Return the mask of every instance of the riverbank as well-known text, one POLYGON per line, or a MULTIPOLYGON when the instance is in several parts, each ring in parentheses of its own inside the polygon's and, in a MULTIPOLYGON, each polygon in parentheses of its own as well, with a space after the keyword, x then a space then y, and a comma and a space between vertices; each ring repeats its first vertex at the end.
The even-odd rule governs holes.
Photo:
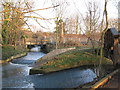
POLYGON ((7 45, 3 45, 2 48, 2 60, 0 60, 0 63, 3 63, 11 61, 13 59, 21 57, 26 55, 27 53, 27 49, 20 47, 16 47, 7 45))
MULTIPOLYGON (((72 50, 55 56, 56 57, 50 58, 50 60, 42 64, 38 65, 30 70, 30 74, 44 74, 58 71, 68 69, 77 67, 84 66, 89 65, 87 66, 91 65, 96 66, 99 64, 100 56, 98 56, 94 54, 91 53, 93 52, 92 49, 84 49, 78 50, 80 49, 74 49, 76 50, 72 50)), ((102 65, 112 65, 112 61, 106 58, 104 58, 102 62, 102 65)), ((39 63, 43 61, 42 59, 41 61, 37 62, 39 63)))

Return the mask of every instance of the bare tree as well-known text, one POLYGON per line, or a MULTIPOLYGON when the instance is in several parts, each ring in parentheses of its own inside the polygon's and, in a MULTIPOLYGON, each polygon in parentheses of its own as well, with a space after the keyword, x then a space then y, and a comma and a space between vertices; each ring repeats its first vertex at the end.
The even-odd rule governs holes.
POLYGON ((62 43, 64 36, 63 38, 64 34, 64 25, 65 25, 63 20, 65 15, 66 9, 66 5, 67 7, 66 3, 68 3, 63 0, 62 1, 60 0, 51 0, 51 1, 53 5, 53 6, 60 5, 60 6, 54 9, 56 18, 55 22, 56 26, 56 32, 55 30, 56 34, 56 50, 59 46, 61 42, 62 43))
POLYGON ((108 29, 108 24, 109 26, 108 21, 108 15, 107 8, 108 0, 105 0, 104 8, 103 17, 103 21, 104 19, 104 15, 105 17, 105 27, 103 31, 102 30, 101 42, 100 55, 99 69, 101 72, 102 61, 104 56, 103 52, 104 44, 104 38, 105 34, 108 29))
POLYGON ((100 16, 100 11, 98 6, 96 2, 94 1, 92 2, 88 2, 86 5, 87 9, 86 16, 84 17, 82 16, 85 28, 85 32, 88 37, 88 43, 90 40, 93 48, 94 50, 95 45, 94 47, 95 43, 95 35, 97 31, 99 26, 100 16))
POLYGON ((112 27, 117 29, 118 31, 118 18, 114 19, 114 17, 112 20, 112 18, 108 20, 109 24, 109 27, 112 27))
POLYGON ((76 16, 71 16, 68 18, 66 18, 65 25, 65 30, 66 28, 65 32, 68 34, 79 34, 80 32, 79 23, 80 25, 79 15, 74 15, 76 16))
POLYGON ((44 20, 51 20, 49 19, 45 19, 47 18, 33 16, 30 14, 35 13, 37 12, 35 11, 44 10, 45 10, 53 8, 60 6, 58 5, 54 6, 40 9, 33 10, 32 7, 32 6, 34 6, 29 3, 25 1, 17 1, 19 2, 14 3, 16 2, 3 2, 3 4, 4 10, 0 12, 1 13, 4 15, 3 19, 1 21, 3 22, 2 27, 2 36, 4 40, 3 40, 5 44, 12 44, 10 45, 14 44, 16 47, 16 45, 20 39, 24 38, 24 40, 26 36, 22 34, 25 32, 22 32, 22 31, 30 29, 31 31, 31 28, 27 21, 28 21, 29 18, 35 18, 37 21, 37 19, 44 20), (25 28, 26 25, 29 28, 25 28))

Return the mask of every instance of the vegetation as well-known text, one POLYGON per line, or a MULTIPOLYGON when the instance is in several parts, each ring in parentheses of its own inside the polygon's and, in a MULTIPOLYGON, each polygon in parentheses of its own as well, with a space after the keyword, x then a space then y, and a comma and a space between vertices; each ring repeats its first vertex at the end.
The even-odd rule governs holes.
MULTIPOLYGON (((0 41, 2 48, 3 54, 2 52, 3 58, 1 59, 6 59, 10 57, 20 53, 24 51, 26 51, 26 47, 25 46, 26 42, 26 38, 28 38, 27 34, 26 33, 27 31, 25 30, 31 30, 31 29, 27 21, 28 21, 28 18, 35 18, 44 20, 42 19, 44 18, 39 18, 34 16, 28 15, 35 12, 33 11, 36 11, 52 8, 59 6, 60 5, 58 5, 51 7, 35 10, 31 10, 32 8, 32 4, 30 2, 24 1, 11 2, 3 1, 1 5, 2 5, 3 9, 4 10, 0 12, 1 14, 2 12, 2 20, 1 20, 2 22, 0 23, 2 27, 1 30, 2 36, 1 34, 0 41)), ((35 39, 38 37, 32 37, 35 39)))
POLYGON ((16 56, 14 55, 20 54, 27 51, 25 50, 27 49, 25 49, 18 47, 15 48, 15 47, 9 45, 5 45, 3 46, 2 47, 2 60, 4 60, 11 57, 12 56, 16 56))
MULTIPOLYGON (((98 66, 99 64, 99 62, 100 56, 98 56, 94 54, 92 54, 92 49, 88 49, 86 50, 73 50, 66 53, 64 53, 60 55, 58 55, 54 57, 49 61, 45 63, 38 68, 35 68, 35 70, 43 71, 42 72, 42 73, 46 73, 56 71, 67 69, 81 66, 88 65, 93 65, 98 66)), ((102 65, 106 64, 104 65, 108 65, 112 64, 112 61, 106 58, 104 58, 102 64, 102 65)))
POLYGON ((4 19, 2 27, 2 32, 3 44, 7 44, 16 46, 18 44, 24 44, 23 41, 24 43, 25 35, 23 29, 24 24, 25 26, 24 18, 21 18, 25 15, 23 14, 22 14, 20 9, 21 5, 20 3, 18 4, 7 2, 6 1, 3 5, 4 10, 7 10, 7 12, 4 12, 4 19), (15 6, 16 5, 18 6, 15 6))

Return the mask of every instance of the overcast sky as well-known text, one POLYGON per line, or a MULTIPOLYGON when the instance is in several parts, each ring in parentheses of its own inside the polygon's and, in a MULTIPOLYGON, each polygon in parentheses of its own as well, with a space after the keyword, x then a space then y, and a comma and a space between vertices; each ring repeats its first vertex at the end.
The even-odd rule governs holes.
MULTIPOLYGON (((68 3, 64 3, 66 6, 66 12, 64 13, 64 17, 67 18, 71 16, 72 16, 76 15, 80 13, 83 14, 83 17, 87 11, 86 9, 86 5, 88 2, 89 1, 94 1, 92 0, 60 0, 68 3)), ((48 31, 53 31, 55 26, 54 21, 55 23, 55 20, 51 20, 48 22, 49 21, 38 20, 38 23, 39 21, 41 25, 47 28, 49 29, 46 29, 42 28, 38 25, 39 24, 34 21, 36 20, 30 19, 29 24, 29 25, 33 26, 32 30, 35 31, 39 30, 48 31)), ((107 11, 108 9, 108 14, 109 18, 117 18, 118 16, 118 11, 116 7, 115 8, 115 3, 113 3, 119 1, 117 0, 111 0, 108 2, 107 11)), ((34 2, 33 6, 34 8, 32 9, 39 9, 48 7, 52 6, 51 0, 27 0, 25 1, 34 2)), ((55 10, 53 9, 47 9, 49 10, 44 10, 38 11, 36 12, 42 16, 42 17, 47 18, 52 18, 56 17, 55 14, 55 10)), ((99 7, 101 12, 101 17, 102 15, 102 14, 104 7, 104 0, 93 0, 96 1, 96 2, 99 7)), ((33 14, 35 16, 39 16, 34 14, 33 14)), ((15 1, 17 0, 12 0, 15 1)))
MULTIPOLYGON (((73 16, 77 14, 82 13, 83 15, 84 16, 87 10, 86 9, 86 3, 89 3, 87 2, 92 0, 65 0, 63 1, 68 3, 67 4, 65 3, 67 5, 66 7, 66 11, 65 16, 68 17, 73 16)), ((48 28, 50 29, 45 29, 41 28, 33 19, 32 23, 29 24, 34 25, 34 31, 38 30, 49 31, 53 31, 55 26, 54 21, 54 20, 49 21, 49 22, 40 20, 38 21, 42 24, 41 25, 47 28, 48 28)), ((115 0, 111 1, 109 1, 108 4, 107 8, 108 12, 109 19, 110 18, 117 18, 118 16, 118 12, 116 8, 114 3, 112 2, 115 1, 115 0)), ((52 5, 51 0, 34 0, 35 4, 34 2, 34 8, 36 9, 48 7, 52 5)), ((45 18, 53 18, 55 17, 55 13, 54 9, 47 9, 49 10, 44 10, 36 12, 38 13, 45 18)), ((101 14, 102 14, 104 7, 104 0, 95 0, 97 4, 100 8, 101 14)))

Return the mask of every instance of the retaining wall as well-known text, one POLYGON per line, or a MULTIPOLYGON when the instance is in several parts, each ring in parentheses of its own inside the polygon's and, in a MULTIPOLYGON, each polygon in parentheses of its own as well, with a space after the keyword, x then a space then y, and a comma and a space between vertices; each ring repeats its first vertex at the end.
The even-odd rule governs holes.
POLYGON ((17 54, 19 55, 12 56, 9 58, 5 60, 0 60, 0 64, 5 63, 17 58, 27 55, 26 51, 25 53, 17 54))

